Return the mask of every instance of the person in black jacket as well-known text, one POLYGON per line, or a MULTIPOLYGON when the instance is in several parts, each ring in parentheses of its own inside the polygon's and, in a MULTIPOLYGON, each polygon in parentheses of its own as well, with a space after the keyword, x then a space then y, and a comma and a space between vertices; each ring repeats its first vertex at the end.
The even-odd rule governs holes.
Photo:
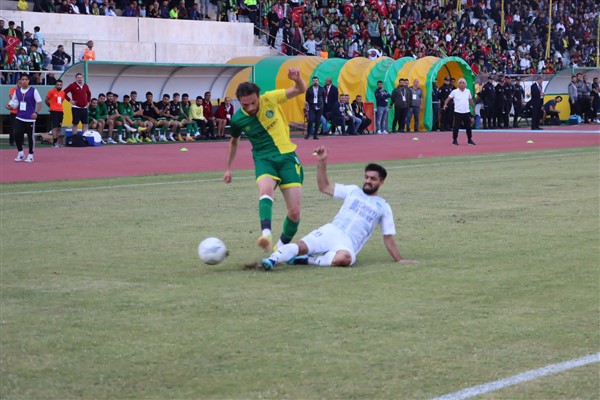
POLYGON ((305 96, 305 100, 308 105, 308 116, 307 120, 308 124, 305 139, 309 139, 312 134, 314 140, 318 140, 317 133, 318 133, 325 102, 325 89, 319 85, 319 78, 315 76, 312 79, 312 85, 307 90, 305 96))
POLYGON ((542 110, 544 94, 542 89, 543 77, 538 77, 536 82, 531 87, 531 95, 532 115, 531 130, 544 130, 540 126, 540 121, 542 117, 542 110))
POLYGON ((520 81, 521 81, 520 77, 516 77, 518 78, 513 78, 514 83, 513 84, 513 104, 514 110, 513 127, 516 128, 518 127, 518 120, 523 110, 525 94, 524 88, 521 86, 520 81))
POLYGON ((495 89, 494 117, 493 128, 502 128, 503 121, 506 121, 504 116, 505 112, 505 106, 504 108, 505 100, 505 90, 504 77, 499 75, 495 89))
POLYGON ((487 79, 487 82, 483 86, 480 93, 480 97, 483 102, 482 117, 482 121, 483 129, 491 129, 493 125, 494 110, 495 98, 496 95, 493 83, 493 78, 490 74, 487 79))
POLYGON ((56 71, 64 71, 66 66, 71 63, 71 58, 64 50, 63 45, 59 45, 56 51, 52 55, 52 59, 51 63, 52 65, 52 69, 56 71))

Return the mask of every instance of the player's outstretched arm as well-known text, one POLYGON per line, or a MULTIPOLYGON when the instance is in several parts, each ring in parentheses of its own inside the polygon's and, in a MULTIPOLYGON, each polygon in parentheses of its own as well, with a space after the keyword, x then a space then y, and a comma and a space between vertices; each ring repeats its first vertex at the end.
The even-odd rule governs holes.
POLYGON ((306 92, 307 88, 306 83, 302 79, 300 74, 300 70, 297 68, 290 68, 288 71, 288 78, 296 84, 292 87, 286 90, 286 98, 290 99, 306 92))
POLYGON ((317 156, 318 161, 317 168, 317 182, 319 191, 330 196, 333 196, 335 187, 329 181, 327 175, 326 168, 328 153, 326 146, 321 146, 314 150, 313 154, 317 156))
POLYGON ((394 260, 400 263, 417 263, 417 261, 415 260, 403 259, 401 256, 397 246, 394 239, 394 235, 384 235, 383 238, 384 244, 386 248, 394 260))
POLYGON ((225 183, 231 183, 232 179, 231 170, 231 166, 236 155, 238 143, 239 141, 239 137, 232 137, 228 145, 227 166, 226 170, 224 174, 223 179, 225 183))

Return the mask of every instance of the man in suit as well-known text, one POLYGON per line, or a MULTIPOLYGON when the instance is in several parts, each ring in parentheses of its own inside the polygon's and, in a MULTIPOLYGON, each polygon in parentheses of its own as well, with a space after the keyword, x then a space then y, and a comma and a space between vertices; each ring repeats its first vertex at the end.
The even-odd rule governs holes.
MULTIPOLYGON (((355 116, 361 119, 362 121, 357 133, 361 135, 365 134, 365 130, 369 127, 372 121, 367 115, 364 109, 364 104, 361 95, 357 95, 355 99, 352 103, 352 107, 355 116)), ((368 130, 367 133, 368 135, 368 130)))
POLYGON ((325 91, 325 103, 323 112, 325 116, 326 120, 331 120, 331 115, 335 110, 335 105, 339 106, 338 98, 339 98, 338 88, 332 84, 332 78, 326 78, 324 89, 325 91))
POLYGON ((319 85, 319 78, 315 76, 312 79, 312 85, 307 90, 305 96, 305 100, 308 105, 307 132, 304 138, 308 140, 312 133, 313 139, 318 140, 317 133, 318 133, 325 102, 325 89, 319 85))
POLYGON ((531 130, 544 130, 540 126, 540 121, 542 117, 542 111, 544 94, 542 90, 542 85, 543 81, 542 77, 538 77, 536 82, 531 87, 531 95, 532 115, 531 130))

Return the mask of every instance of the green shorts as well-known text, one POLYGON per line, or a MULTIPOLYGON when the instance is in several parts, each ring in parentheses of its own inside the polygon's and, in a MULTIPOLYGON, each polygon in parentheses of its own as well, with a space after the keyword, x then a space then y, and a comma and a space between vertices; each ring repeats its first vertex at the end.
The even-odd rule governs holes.
POLYGON ((274 156, 269 159, 261 159, 255 160, 255 175, 257 181, 267 175, 277 181, 281 189, 284 189, 292 187, 301 187, 303 182, 303 168, 295 152, 293 152, 274 156))

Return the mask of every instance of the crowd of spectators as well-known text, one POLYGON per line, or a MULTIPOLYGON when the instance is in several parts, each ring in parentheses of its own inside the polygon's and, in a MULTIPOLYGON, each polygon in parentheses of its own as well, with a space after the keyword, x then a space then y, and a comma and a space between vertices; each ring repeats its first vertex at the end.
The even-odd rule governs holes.
POLYGON ((397 59, 401 57, 456 56, 465 60, 476 74, 500 73, 507 74, 552 74, 566 67, 596 66, 596 38, 600 4, 595 0, 553 0, 551 11, 547 0, 504 0, 504 22, 500 0, 465 0, 459 8, 455 0, 269 0, 260 2, 252 0, 36 0, 32 11, 134 17, 209 20, 209 7, 215 20, 254 22, 256 35, 264 34, 269 45, 288 55, 306 54, 330 58, 378 57, 387 56, 397 59), (546 57, 547 34, 550 34, 551 53, 546 57))
POLYGON ((550 56, 546 57, 549 20, 549 2, 537 0, 504 0, 505 18, 502 24, 501 2, 497 0, 477 1, 467 0, 458 13, 456 3, 451 1, 417 0, 392 1, 380 0, 308 0, 299 5, 286 3, 282 0, 276 0, 266 18, 266 25, 270 28, 278 22, 283 44, 282 52, 286 54, 306 54, 327 57, 351 58, 359 56, 371 58, 387 56, 397 59, 403 57, 421 58, 427 56, 456 56, 466 60, 476 74, 500 73, 507 74, 552 74, 564 68, 596 66, 596 38, 600 3, 593 0, 561 0, 553 1, 550 38, 550 56))

